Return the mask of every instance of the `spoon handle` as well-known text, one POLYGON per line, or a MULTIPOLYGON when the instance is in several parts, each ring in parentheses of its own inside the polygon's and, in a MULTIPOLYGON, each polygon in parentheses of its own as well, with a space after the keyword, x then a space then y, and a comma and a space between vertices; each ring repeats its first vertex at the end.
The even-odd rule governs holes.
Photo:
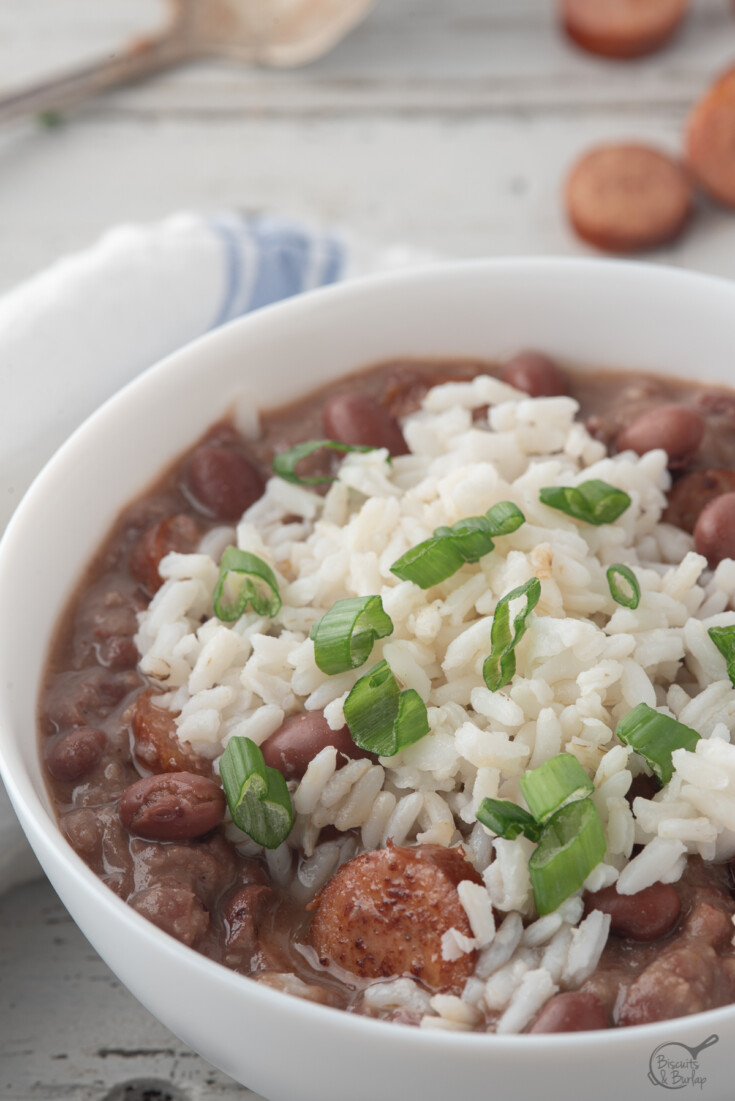
POLYGON ((195 53, 184 38, 177 34, 175 24, 164 35, 138 40, 122 53, 87 65, 59 76, 12 92, 0 98, 0 124, 25 115, 61 111, 114 86, 134 82, 152 73, 174 66, 190 59, 195 53))

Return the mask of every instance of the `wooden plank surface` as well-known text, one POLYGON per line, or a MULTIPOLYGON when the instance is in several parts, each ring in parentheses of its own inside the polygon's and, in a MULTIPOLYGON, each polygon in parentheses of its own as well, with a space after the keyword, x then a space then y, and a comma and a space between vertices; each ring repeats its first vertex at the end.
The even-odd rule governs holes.
MULTIPOLYGON (((557 33, 552 0, 381 0, 366 23, 328 57, 302 70, 275 72, 215 63, 195 65, 93 103, 50 131, 31 121, 0 132, 0 292, 123 220, 153 220, 180 208, 272 210, 347 226, 370 241, 406 243, 452 257, 530 253, 589 254, 566 228, 559 193, 570 163, 586 147, 611 138, 640 139, 677 152, 689 106, 717 71, 735 62, 735 20, 728 0, 694 0, 688 23, 671 48, 640 62, 621 65, 595 60, 574 49, 557 33)), ((45 883, 35 883, 0 899, 0 1097, 13 1101, 103 1101, 116 1085, 136 1078, 167 1082, 171 1101, 223 1101, 252 1097, 199 1059, 143 1011, 87 945, 45 883)), ((156 0, 2 0, 0 7, 0 87, 4 89, 67 65, 113 51, 128 35, 160 24, 163 8, 156 0)), ((649 258, 735 278, 735 216, 702 203, 691 231, 682 242, 649 258)))

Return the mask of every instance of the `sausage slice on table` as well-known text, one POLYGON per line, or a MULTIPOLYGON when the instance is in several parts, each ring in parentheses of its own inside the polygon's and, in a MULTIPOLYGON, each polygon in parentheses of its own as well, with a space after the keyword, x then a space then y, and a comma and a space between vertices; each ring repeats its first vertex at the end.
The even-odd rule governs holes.
POLYGON ((651 248, 670 242, 682 232, 691 214, 693 201, 692 189, 685 172, 674 160, 659 151, 638 144, 613 144, 595 148, 584 156, 572 169, 566 184, 566 204, 572 226, 585 241, 605 251, 627 253, 651 248))
POLYGON ((474 967, 474 951, 450 962, 442 958, 442 937, 452 926, 468 937, 473 934, 456 887, 462 880, 482 881, 460 850, 434 845, 412 847, 395 847, 363 853, 342 866, 316 897, 316 911, 310 931, 310 940, 324 966, 333 963, 351 973, 370 979, 410 975, 433 989, 459 993, 474 967))
POLYGON ((613 58, 631 58, 645 55, 659 48, 674 34, 687 12, 690 0, 561 0, 560 13, 566 32, 579 46, 592 53, 613 58))
POLYGON ((697 182, 714 199, 729 206, 735 207, 735 67, 718 79, 704 96, 695 106, 689 118, 686 141, 688 165, 697 182))

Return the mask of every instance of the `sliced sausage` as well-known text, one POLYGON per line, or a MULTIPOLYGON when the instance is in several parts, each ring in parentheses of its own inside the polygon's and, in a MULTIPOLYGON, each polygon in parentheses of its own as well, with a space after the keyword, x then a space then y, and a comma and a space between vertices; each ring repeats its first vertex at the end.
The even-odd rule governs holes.
POLYGON ((606 1010, 598 998, 593 993, 578 991, 558 993, 546 1003, 528 1030, 530 1034, 570 1032, 606 1029, 608 1026, 606 1010))
POLYGON ((694 535, 696 550, 707 558, 710 566, 714 568, 719 562, 726 558, 735 558, 735 492, 729 492, 715 498, 706 505, 698 517, 694 527, 694 535))
POLYGON ((730 492, 735 492, 735 470, 719 468, 695 471, 685 474, 676 481, 668 495, 668 504, 662 516, 663 521, 681 528, 689 533, 693 533, 698 517, 706 505, 717 497, 730 492))
POLYGON ((564 395, 566 391, 564 379, 556 363, 544 354, 532 351, 524 351, 512 357, 504 366, 502 372, 502 380, 509 385, 534 397, 547 397, 564 395))
POLYGON ((658 882, 632 895, 622 895, 618 893, 615 884, 585 897, 585 914, 598 910, 611 916, 610 932, 618 936, 645 942, 656 940, 669 933, 678 920, 681 908, 679 896, 673 886, 658 882))
POLYGON ((246 510, 261 497, 264 489, 264 481, 258 468, 237 448, 226 444, 204 443, 195 449, 188 461, 185 472, 184 487, 188 495, 205 514, 217 520, 230 521, 238 520, 246 510))
POLYGON ((656 50, 674 34, 685 16, 689 0, 561 0, 560 7, 563 24, 568 35, 584 49, 595 54, 613 58, 631 58, 641 56, 656 50))
POLYGON ((169 841, 192 840, 209 832, 222 820, 225 810, 225 799, 223 791, 214 781, 194 773, 182 772, 156 775, 143 778, 130 785, 122 794, 120 802, 120 814, 123 824, 130 833, 153 841, 169 841))
POLYGON ((156 593, 163 583, 159 570, 160 561, 170 552, 189 553, 193 552, 199 543, 200 535, 199 527, 191 517, 185 514, 178 514, 168 517, 144 531, 131 550, 129 562, 131 574, 151 596, 156 593))
POLYGON ((67 782, 75 782, 86 776, 94 770, 101 759, 106 740, 104 732, 85 726, 76 728, 60 736, 50 743, 46 755, 47 766, 53 778, 67 782))
POLYGON ((633 450, 640 455, 655 449, 661 449, 667 452, 670 465, 677 465, 690 458, 698 450, 704 434, 705 424, 704 419, 698 411, 687 406, 673 403, 656 406, 642 414, 621 430, 616 439, 617 451, 633 450))
POLYGON ((629 253, 656 247, 672 241, 683 231, 692 211, 692 190, 686 174, 676 162, 664 154, 648 147, 632 144, 600 146, 588 153, 573 167, 566 184, 566 204, 572 226, 582 239, 602 250, 617 253, 629 253))
POLYGON ((346 726, 335 732, 330 728, 322 711, 311 711, 291 716, 260 746, 266 765, 281 771, 287 780, 301 779, 313 758, 327 746, 334 746, 338 751, 337 766, 342 767, 345 757, 355 759, 373 756, 355 745, 346 726))
POLYGON ((323 965, 334 964, 364 978, 410 975, 433 989, 459 993, 473 969, 475 953, 469 953, 452 962, 442 959, 442 935, 454 926, 467 937, 473 935, 456 888, 462 880, 482 881, 459 850, 434 845, 395 847, 363 853, 341 867, 315 899, 316 910, 309 937, 323 965))
POLYGON ((712 198, 726 205, 735 207, 735 67, 719 78, 695 106, 689 118, 686 139, 686 154, 689 167, 697 182, 712 198))
POLYGON ((356 393, 337 395, 325 402, 322 412, 324 430, 327 438, 351 445, 360 445, 378 448, 386 448, 392 456, 408 454, 408 448, 398 423, 383 405, 368 395, 356 393))
POLYGON ((207 776, 211 771, 210 764, 181 742, 176 735, 175 716, 170 710, 156 706, 156 694, 149 690, 141 694, 135 702, 130 715, 133 738, 133 753, 137 762, 152 773, 175 772, 196 772, 207 776))

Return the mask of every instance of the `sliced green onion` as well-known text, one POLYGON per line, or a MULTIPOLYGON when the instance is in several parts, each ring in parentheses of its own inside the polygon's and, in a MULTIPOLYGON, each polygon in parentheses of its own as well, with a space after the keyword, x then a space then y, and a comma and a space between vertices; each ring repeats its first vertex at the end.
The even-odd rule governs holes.
POLYGON ((628 566, 616 562, 607 569, 606 574, 610 593, 615 602, 630 609, 636 609, 640 602, 641 593, 640 586, 634 573, 628 566), (622 578, 625 584, 621 585, 617 578, 622 578))
POLYGON ((565 806, 571 803, 588 797, 594 790, 594 784, 578 760, 570 753, 562 753, 544 762, 538 767, 525 773, 520 779, 520 786, 529 809, 535 820, 543 825, 556 813, 565 806))
POLYGON ((529 870, 537 912, 542 915, 552 912, 567 898, 580 888, 588 876, 604 857, 606 849, 606 840, 602 823, 592 800, 588 798, 568 804, 557 812, 544 827, 539 843, 529 859, 529 870))
POLYGON ((430 730, 426 707, 418 693, 412 689, 401 691, 387 662, 383 660, 357 681, 344 703, 344 716, 353 741, 358 747, 381 756, 393 756, 401 750, 426 735, 430 730))
POLYGON ((498 800, 485 797, 476 812, 476 819, 496 834, 508 840, 514 840, 521 832, 532 841, 538 841, 541 833, 541 828, 532 815, 517 805, 507 800, 498 800))
POLYGON ((540 500, 545 504, 581 521, 598 526, 604 524, 612 523, 624 513, 631 503, 631 499, 627 493, 601 480, 594 479, 583 483, 576 487, 545 487, 540 490, 540 500))
POLYGON ((390 635, 393 630, 393 622, 384 610, 380 596, 369 596, 361 598, 348 598, 337 601, 325 615, 313 625, 310 636, 314 643, 315 662, 321 671, 330 675, 357 668, 368 659, 376 640, 390 635))
POLYGON ((293 825, 293 810, 286 781, 279 771, 265 764, 262 752, 250 738, 233 736, 228 743, 220 762, 220 776, 232 818, 237 826, 258 844, 274 850, 286 839, 293 825))
POLYGON ((307 441, 296 445, 275 456, 272 462, 274 473, 288 482, 299 485, 316 485, 331 482, 335 480, 333 476, 301 476, 296 473, 297 464, 315 452, 322 449, 335 451, 343 453, 354 452, 364 452, 375 450, 372 446, 362 445, 351 445, 337 441, 324 439, 307 441))
POLYGON ((619 739, 630 746, 645 759, 663 785, 671 780, 673 772, 672 754, 674 750, 682 748, 693 751, 701 737, 696 731, 642 703, 628 713, 617 726, 616 733, 619 739))
POLYGON ((516 668, 515 648, 525 633, 529 616, 537 604, 541 594, 540 581, 535 577, 505 595, 498 603, 495 610, 491 632, 491 652, 483 664, 483 677, 488 688, 492 691, 497 691, 510 681, 515 674, 516 668), (516 614, 511 625, 510 616, 510 605, 512 601, 525 597, 525 607, 516 614))
POLYGON ((402 580, 410 580, 425 590, 455 574, 465 563, 475 562, 494 549, 494 539, 517 530, 526 520, 523 514, 513 502, 504 501, 493 506, 482 516, 464 518, 451 527, 443 526, 435 529, 433 536, 412 548, 392 564, 391 571, 402 580))
POLYGON ((735 626, 709 628, 708 633, 713 642, 725 659, 727 664, 727 671, 731 681, 735 686, 735 626))
POLYGON ((281 606, 281 599, 276 578, 271 568, 260 557, 230 545, 225 551, 221 559, 219 577, 214 592, 213 601, 215 614, 221 621, 230 622, 240 618, 249 603, 257 614, 271 617, 277 614, 281 606))

